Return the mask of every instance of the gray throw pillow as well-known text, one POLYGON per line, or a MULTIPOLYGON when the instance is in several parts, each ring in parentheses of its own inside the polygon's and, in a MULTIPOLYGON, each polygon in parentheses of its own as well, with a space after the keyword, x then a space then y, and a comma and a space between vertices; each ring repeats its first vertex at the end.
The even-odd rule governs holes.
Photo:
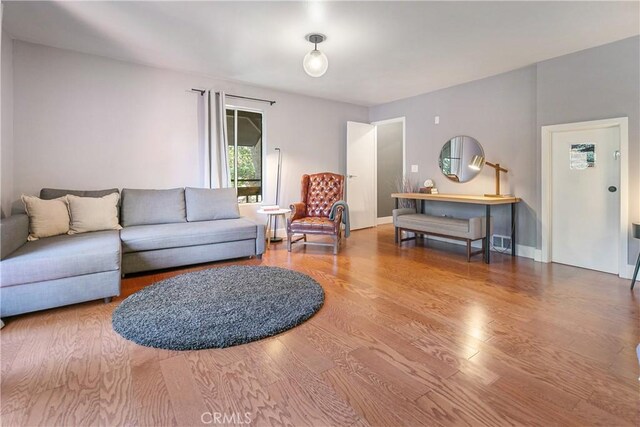
POLYGON ((137 225, 160 224, 186 222, 186 214, 184 188, 161 190, 132 189, 122 189, 121 206, 121 223, 124 227, 137 225))
POLYGON ((191 222, 224 219, 233 219, 240 218, 236 188, 211 189, 195 188, 186 188, 185 193, 187 212, 187 221, 191 222))

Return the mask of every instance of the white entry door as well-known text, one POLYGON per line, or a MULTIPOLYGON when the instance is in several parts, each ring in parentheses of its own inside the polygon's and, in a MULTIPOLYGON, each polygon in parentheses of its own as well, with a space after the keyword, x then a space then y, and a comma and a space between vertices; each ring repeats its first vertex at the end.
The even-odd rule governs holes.
POLYGON ((346 199, 349 206, 350 224, 352 230, 375 226, 376 216, 376 127, 370 124, 353 122, 347 122, 347 147, 346 160, 347 164, 346 187, 346 199))
POLYGON ((611 273, 619 274, 620 194, 620 127, 613 127, 561 132, 554 132, 551 141, 551 190, 552 196, 551 217, 551 261, 611 273))

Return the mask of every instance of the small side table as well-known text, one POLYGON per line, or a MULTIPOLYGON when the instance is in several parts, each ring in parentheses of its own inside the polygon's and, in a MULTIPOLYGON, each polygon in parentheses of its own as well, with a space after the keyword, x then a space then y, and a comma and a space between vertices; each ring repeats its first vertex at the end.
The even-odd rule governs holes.
POLYGON ((283 239, 277 237, 277 227, 273 226, 273 237, 269 237, 272 227, 272 221, 275 225, 275 219, 280 216, 282 217, 284 223, 286 223, 286 215, 290 213, 292 209, 283 208, 276 210, 268 210, 260 209, 256 212, 259 214, 263 214, 268 216, 266 233, 267 239, 267 250, 269 247, 271 242, 278 242, 283 239))
MULTIPOLYGON (((640 254, 639 252, 634 272, 631 285, 631 290, 633 290, 640 268, 640 254)), ((633 223, 633 237, 637 239, 640 239, 640 223, 633 223)))

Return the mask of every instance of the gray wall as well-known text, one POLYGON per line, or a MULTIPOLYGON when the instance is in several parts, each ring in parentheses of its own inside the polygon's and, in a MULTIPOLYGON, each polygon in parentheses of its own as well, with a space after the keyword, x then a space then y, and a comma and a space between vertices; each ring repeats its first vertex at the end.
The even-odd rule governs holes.
MULTIPOLYGON (((524 200, 518 211, 518 244, 540 248, 539 215, 541 203, 540 150, 540 126, 544 125, 625 116, 629 116, 630 170, 630 220, 640 221, 640 139, 639 130, 640 36, 557 58, 514 71, 442 90, 370 108, 370 120, 374 121, 406 115, 406 164, 419 164, 420 172, 416 174, 408 173, 408 177, 417 182, 432 178, 441 192, 480 194, 493 191, 493 170, 485 168, 480 175, 469 183, 459 184, 450 182, 438 171, 437 160, 441 146, 454 135, 469 135, 478 139, 483 146, 488 160, 500 163, 509 169, 509 173, 503 176, 502 184, 505 192, 516 194, 524 200), (435 115, 440 115, 440 125, 433 124, 435 115)), ((480 208, 441 205, 430 208, 436 213, 453 212, 468 216, 482 213, 480 208)), ((508 234, 506 209, 496 213, 496 233, 508 234)), ((633 263, 638 252, 638 244, 630 237, 629 263, 633 263)))
MULTIPOLYGON (((537 69, 537 125, 538 133, 537 158, 541 157, 540 126, 618 117, 629 117, 629 221, 640 222, 640 37, 633 37, 614 43, 586 50, 547 61, 539 63, 537 69)), ((640 247, 637 240, 633 239, 629 228, 629 264, 634 264, 640 247)))
POLYGON ((403 175, 403 126, 402 122, 394 122, 377 126, 377 214, 378 218, 387 217, 391 216, 394 204, 391 194, 398 191, 397 186, 403 175))
POLYGON ((13 58, 12 54, 13 46, 13 41, 6 32, 2 31, 1 48, 1 86, 0 90, 1 96, 1 126, 0 161, 0 201, 2 212, 8 216, 10 213, 10 208, 14 195, 13 132, 13 58))
MULTIPOLYGON (((494 174, 488 168, 468 183, 462 184, 451 182, 438 169, 439 154, 443 144, 455 135, 468 135, 474 137, 483 145, 488 161, 501 163, 511 171, 502 179, 503 193, 514 193, 523 198, 519 211, 518 243, 535 247, 536 239, 534 206, 537 189, 535 185, 536 165, 532 160, 535 155, 535 92, 536 72, 533 66, 512 72, 371 108, 369 118, 373 121, 406 116, 406 170, 410 171, 410 164, 419 165, 419 173, 407 172, 407 177, 415 183, 421 183, 428 178, 432 178, 441 193, 459 193, 482 194, 494 191, 494 174), (434 124, 434 116, 440 116, 440 124, 434 124)), ((439 204, 427 204, 428 211, 436 214, 453 213, 464 216, 484 215, 484 207, 439 204)), ((493 213, 496 217, 496 233, 501 234, 510 234, 507 207, 496 207, 493 213)))
POLYGON ((266 202, 273 202, 277 159, 274 147, 282 148, 283 159, 281 205, 299 200, 301 174, 324 171, 345 172, 346 121, 367 121, 369 111, 366 107, 273 91, 200 76, 149 67, 15 40, 14 45, 14 149, 14 200, 22 193, 35 194, 44 186, 71 188, 102 188, 115 187, 160 188, 203 185, 204 168, 203 141, 198 132, 199 96, 188 89, 195 87, 223 90, 229 93, 277 100, 276 105, 228 100, 235 105, 263 109, 266 133, 266 202))

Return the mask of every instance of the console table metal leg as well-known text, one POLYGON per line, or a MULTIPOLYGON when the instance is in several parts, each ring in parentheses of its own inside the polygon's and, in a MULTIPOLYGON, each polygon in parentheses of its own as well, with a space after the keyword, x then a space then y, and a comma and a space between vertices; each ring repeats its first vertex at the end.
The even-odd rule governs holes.
POLYGON ((512 256, 516 256, 516 204, 512 202, 511 207, 511 231, 512 229, 511 236, 511 252, 512 256))
POLYGON ((491 205, 486 205, 485 232, 486 238, 487 240, 485 248, 485 263, 490 264, 490 238, 491 240, 490 234, 491 230, 490 226, 491 222, 491 205))
POLYGON ((640 255, 639 253, 635 268, 630 289, 633 290, 635 285, 639 270, 640 270, 640 255))

